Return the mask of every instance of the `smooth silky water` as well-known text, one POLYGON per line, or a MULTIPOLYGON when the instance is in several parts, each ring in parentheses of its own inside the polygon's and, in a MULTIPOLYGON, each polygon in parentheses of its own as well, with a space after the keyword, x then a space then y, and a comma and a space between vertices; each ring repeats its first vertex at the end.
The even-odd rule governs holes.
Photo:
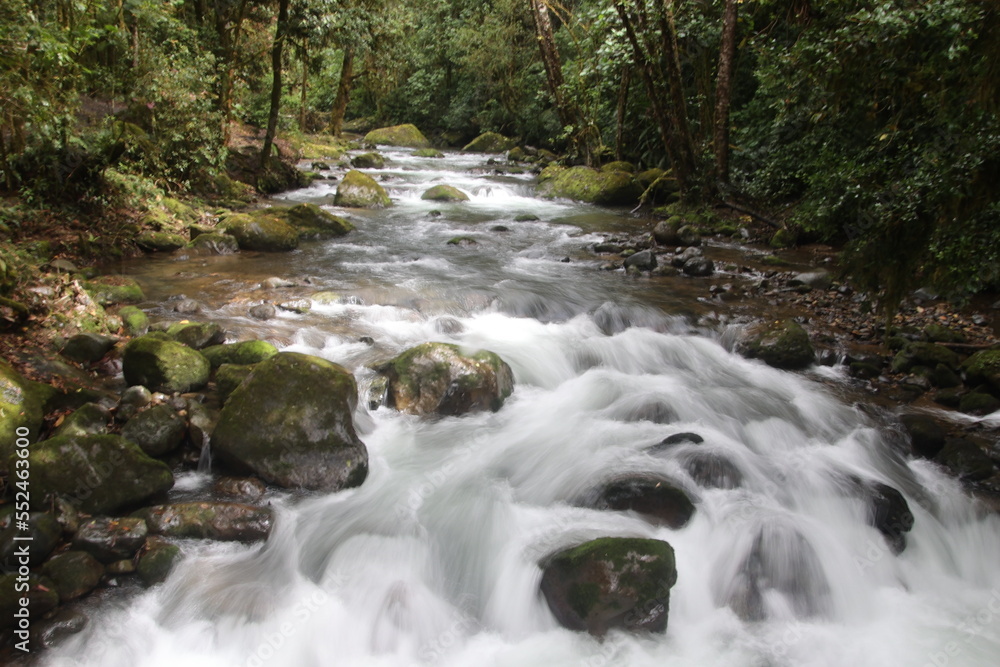
MULTIPOLYGON (((927 462, 907 460, 904 441, 869 412, 843 402, 814 377, 781 372, 730 353, 724 329, 698 326, 711 307, 653 281, 631 281, 596 269, 601 262, 582 250, 602 230, 625 230, 633 223, 625 213, 534 198, 531 177, 493 175, 483 155, 452 155, 435 161, 392 150, 386 169, 376 171, 396 203, 387 211, 348 211, 358 231, 287 254, 157 259, 121 267, 144 284, 154 314, 173 318, 170 298, 182 293, 205 305, 198 319, 219 321, 235 336, 269 336, 285 349, 319 355, 354 370, 364 398, 372 364, 419 342, 437 340, 493 350, 512 366, 516 391, 499 412, 433 420, 360 407, 355 422, 370 454, 370 476, 360 488, 327 495, 271 494, 277 524, 267 544, 251 546, 185 541, 185 557, 165 583, 128 599, 92 606, 89 628, 43 656, 42 664, 120 667, 441 665, 477 667, 730 666, 975 666, 1000 664, 1000 520, 975 508, 956 483, 927 462), (558 627, 538 591, 540 558, 598 536, 639 536, 666 540, 675 548, 678 574, 665 635, 637 636, 611 632, 603 641, 558 627), (626 471, 667 474, 694 497, 698 511, 680 531, 653 526, 634 514, 582 509, 578 501, 603 480, 626 471), (903 492, 916 519, 904 552, 894 556, 844 482, 851 476, 888 483, 903 492), (246 318, 248 304, 305 297, 322 289, 343 295, 339 302, 262 323, 246 318), (734 463, 743 481, 732 488, 701 487, 684 463, 706 452, 734 463), (418 199, 424 189, 442 181, 470 193, 468 204, 437 204, 418 199), (764 619, 744 620, 734 610, 747 595, 751 551, 764 619), (705 442, 651 454, 646 448, 677 432, 698 432, 705 442), (272 275, 310 284, 281 290, 260 290, 257 283, 272 275), (446 245, 456 235, 477 239, 475 247, 446 245), (531 213, 540 220, 515 223, 515 216, 531 213)), ((290 201, 330 202, 336 185, 321 183, 283 197, 290 201)), ((187 473, 177 485, 188 494, 210 483, 207 474, 187 473)))

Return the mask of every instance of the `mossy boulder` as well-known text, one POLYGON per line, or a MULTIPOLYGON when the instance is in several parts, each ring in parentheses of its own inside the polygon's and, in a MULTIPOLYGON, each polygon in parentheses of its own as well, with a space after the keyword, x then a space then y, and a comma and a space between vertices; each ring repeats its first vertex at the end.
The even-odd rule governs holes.
POLYGON ((516 141, 494 132, 487 132, 480 135, 463 147, 462 151, 494 154, 505 153, 516 145, 516 141))
POLYGON ((921 366, 933 369, 940 363, 948 368, 955 369, 959 368, 960 363, 959 356, 948 348, 932 343, 917 341, 910 341, 901 349, 893 359, 891 366, 893 372, 900 373, 907 373, 916 367, 921 366))
POLYGON ((399 147, 422 148, 430 148, 430 142, 420 131, 417 127, 411 124, 404 124, 395 126, 376 129, 367 133, 362 141, 366 144, 383 145, 399 147))
POLYGON ((618 171, 604 172, 583 166, 576 166, 560 172, 540 185, 540 193, 547 197, 558 197, 602 205, 632 205, 638 202, 642 189, 635 177, 630 174, 618 171))
POLYGON ((455 187, 444 184, 440 184, 430 188, 422 194, 421 199, 425 200, 447 202, 468 201, 469 197, 467 194, 455 187))
POLYGON ((26 542, 30 542, 30 549, 28 553, 28 564, 33 566, 42 563, 62 541, 63 529, 54 515, 46 512, 31 512, 28 516, 27 531, 12 520, 0 534, 0 568, 16 570, 21 563, 20 547, 26 542), (27 537, 27 540, 15 539, 27 537))
POLYGON ((751 328, 744 339, 737 347, 738 351, 748 358, 756 358, 775 368, 793 370, 806 368, 815 361, 815 352, 808 335, 802 326, 792 320, 785 320, 764 324, 751 328))
POLYGON ((589 494, 585 504, 596 509, 622 511, 634 511, 657 523, 676 529, 685 526, 695 512, 695 506, 686 492, 667 478, 658 475, 646 474, 633 474, 614 478, 606 482, 589 494))
POLYGON ((146 298, 141 288, 135 280, 122 276, 101 276, 89 281, 84 284, 84 288, 99 305, 104 306, 118 304, 128 304, 142 302, 146 298))
POLYGON ((135 240, 136 244, 143 250, 150 252, 172 252, 186 246, 186 239, 178 234, 159 231, 145 231, 137 236, 135 240))
POLYGON ((14 615, 22 608, 21 599, 26 597, 28 601, 27 608, 31 619, 40 619, 59 605, 59 597, 54 582, 47 578, 36 574, 29 574, 25 581, 19 582, 19 574, 12 573, 0 576, 0 629, 16 628, 17 620, 14 615), (17 588, 19 583, 27 584, 27 591, 22 591, 17 588))
POLYGON ((173 340, 165 340, 151 333, 128 342, 123 357, 123 371, 126 382, 130 385, 142 385, 152 390, 167 393, 182 393, 203 387, 208 381, 211 367, 208 359, 199 352, 173 340))
POLYGON ((268 539, 273 523, 273 511, 269 508, 262 508, 238 503, 222 502, 189 502, 145 508, 134 513, 133 517, 143 519, 152 534, 178 538, 190 538, 250 542, 268 539))
POLYGON ((179 547, 162 539, 153 537, 149 539, 144 550, 140 556, 136 567, 137 573, 145 586, 152 586, 165 580, 181 557, 181 552, 179 547))
POLYGON ((994 389, 1000 390, 1000 349, 982 350, 970 356, 961 366, 970 384, 978 384, 989 383, 994 389))
POLYGON ((47 495, 63 496, 80 509, 92 514, 109 513, 135 505, 173 487, 173 475, 165 464, 149 457, 136 445, 118 435, 88 435, 84 436, 59 436, 38 443, 32 447, 28 458, 32 475, 32 502, 40 504, 47 495))
POLYGON ((539 174, 537 178, 538 184, 540 185, 555 178, 557 176, 567 171, 569 169, 562 165, 552 164, 545 167, 539 174))
POLYGON ((962 480, 971 482, 984 480, 996 474, 996 468, 989 455, 982 446, 975 441, 965 438, 948 438, 944 447, 936 456, 934 460, 944 465, 962 480))
POLYGON ((240 248, 239 242, 235 236, 228 234, 211 232, 196 235, 186 246, 189 249, 199 251, 205 254, 220 255, 228 255, 237 253, 240 248))
POLYGON ((66 417, 53 434, 57 436, 64 435, 93 435, 106 433, 110 419, 109 411, 97 403, 87 403, 78 408, 66 417))
POLYGON ((461 415, 467 412, 487 410, 498 411, 513 390, 513 375, 509 366, 495 353, 483 350, 465 351, 453 344, 430 342, 411 348, 378 369, 389 381, 388 406, 413 414, 461 415))
POLYGON ((225 339, 225 332, 219 324, 183 321, 171 324, 166 330, 167 335, 174 340, 196 350, 211 346, 222 344, 225 339))
POLYGON ((223 409, 213 435, 213 450, 220 460, 239 470, 255 474, 264 480, 283 487, 333 491, 360 485, 367 475, 368 463, 367 450, 354 431, 353 414, 357 401, 357 387, 352 375, 338 365, 320 358, 302 354, 283 352, 261 362, 230 396, 223 409))
POLYGON ((356 170, 351 170, 344 177, 338 186, 334 201, 337 206, 352 208, 382 208, 391 206, 391 201, 384 188, 368 175, 356 170))
POLYGON ((267 341, 251 340, 222 345, 218 345, 202 349, 201 353, 207 358, 212 368, 217 368, 224 364, 236 364, 240 365, 253 364, 266 360, 278 353, 277 347, 267 341))
POLYGON ((66 602, 83 596, 98 586, 104 575, 104 567, 99 561, 89 554, 83 551, 67 551, 54 557, 43 566, 42 572, 53 581, 61 602, 66 602))
POLYGON ((676 581, 677 575, 673 548, 666 542, 652 539, 608 537, 594 540, 556 554, 542 563, 543 572, 540 589, 557 621, 564 627, 602 637, 611 629, 620 629, 628 631, 665 632, 669 613, 669 591, 676 581))
POLYGON ((250 374, 255 365, 248 365, 230 364, 228 363, 220 365, 217 371, 215 379, 216 385, 216 390, 220 400, 224 403, 228 398, 250 374))
POLYGON ((441 158, 445 157, 444 153, 438 150, 431 148, 421 148, 413 151, 412 155, 415 157, 424 158, 441 158))
POLYGON ((122 436, 139 446, 142 451, 153 457, 159 457, 177 449, 183 441, 187 428, 187 423, 173 408, 166 404, 158 404, 139 413, 125 424, 122 430, 122 436))
POLYGON ((44 407, 49 392, 43 391, 39 385, 22 377, 16 370, 4 361, 0 359, 0 472, 6 472, 7 458, 13 454, 19 438, 24 438, 20 442, 34 443, 37 439, 44 415, 44 407))
POLYGON ((379 154, 374 152, 370 152, 357 155, 350 160, 351 165, 357 169, 382 169, 385 165, 385 158, 379 154))
POLYGON ((125 333, 130 336, 139 336, 145 334, 149 328, 149 319, 145 312, 134 306, 125 306, 119 310, 118 315, 122 322, 125 333))
POLYGON ((272 252, 278 252, 294 250, 298 245, 300 232, 278 216, 258 214, 234 214, 225 218, 220 227, 223 231, 237 239, 240 250, 248 250, 272 252))
POLYGON ((614 161, 609 163, 608 163, 601 166, 601 171, 606 172, 616 172, 635 173, 635 167, 632 163, 625 161, 614 161))
POLYGON ((270 210, 280 215, 293 227, 299 231, 300 239, 305 240, 313 240, 324 239, 342 236, 354 230, 355 226, 346 219, 334 215, 312 203, 303 203, 289 208, 270 210))
POLYGON ((201 219, 201 215, 198 210, 187 204, 177 199, 169 197, 163 197, 160 202, 160 205, 175 218, 186 223, 196 223, 201 219))

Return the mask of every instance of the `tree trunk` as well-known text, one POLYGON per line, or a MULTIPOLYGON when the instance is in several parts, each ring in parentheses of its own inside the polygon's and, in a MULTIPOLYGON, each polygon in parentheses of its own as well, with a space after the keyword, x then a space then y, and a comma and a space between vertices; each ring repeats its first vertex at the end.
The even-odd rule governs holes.
MULTIPOLYGON (((687 174, 683 168, 677 168, 681 163, 676 151, 675 143, 672 139, 672 128, 670 119, 663 103, 666 96, 664 92, 665 85, 661 80, 661 73, 639 38, 634 19, 621 0, 615 2, 615 7, 626 33, 627 38, 632 47, 633 55, 644 83, 650 103, 652 113, 676 180, 682 193, 688 190, 687 174)), ((644 24, 642 13, 634 17, 644 24)))
POLYGON ((669 111, 671 126, 671 135, 678 163, 674 165, 674 171, 680 184, 682 172, 685 185, 682 189, 682 194, 686 193, 686 189, 691 187, 696 171, 694 145, 688 122, 688 113, 680 67, 680 51, 672 9, 673 0, 663 0, 660 21, 663 40, 666 77, 670 100, 669 111))
POLYGON ((271 53, 272 67, 272 84, 268 124, 261 153, 260 164, 261 170, 265 170, 269 161, 273 143, 277 128, 282 88, 282 52, 287 32, 289 0, 279 0, 279 10, 275 35, 271 53))
POLYGON ((307 131, 305 126, 306 120, 306 110, 308 83, 308 68, 309 64, 308 53, 308 44, 303 42, 302 50, 302 71, 299 116, 299 130, 304 133, 307 131))
POLYGON ((630 91, 632 74, 631 67, 625 66, 623 69, 618 98, 616 113, 615 159, 619 161, 623 160, 624 125, 627 108, 627 104, 630 91))
POLYGON ((331 112, 331 116, 328 129, 329 133, 335 137, 341 137, 343 122, 349 100, 354 74, 354 53, 352 48, 345 48, 340 78, 336 95, 331 112))
POLYGON ((715 100, 714 143, 716 182, 723 187, 729 185, 729 119, 732 91, 732 76, 736 50, 737 0, 726 0, 720 49, 715 100))
POLYGON ((241 0, 234 20, 228 13, 216 13, 215 18, 216 31, 219 38, 219 50, 222 62, 219 92, 219 107, 222 116, 221 120, 224 145, 229 143, 230 132, 229 126, 232 114, 232 101, 236 62, 236 55, 239 47, 243 21, 245 16, 247 5, 247 0, 241 0))
POLYGON ((548 9, 543 0, 530 0, 531 7, 536 29, 536 37, 538 42, 550 92, 553 98, 558 116, 563 126, 573 125, 573 114, 569 113, 563 93, 564 80, 562 74, 561 61, 554 38, 554 34, 548 9))

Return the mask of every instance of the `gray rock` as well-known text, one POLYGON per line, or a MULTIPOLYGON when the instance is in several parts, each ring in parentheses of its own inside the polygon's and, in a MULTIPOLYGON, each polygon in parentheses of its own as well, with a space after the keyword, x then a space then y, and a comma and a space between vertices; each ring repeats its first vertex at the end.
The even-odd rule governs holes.
POLYGON ((195 538, 225 541, 238 541, 249 542, 267 539, 272 527, 273 519, 273 510, 238 503, 218 502, 192 502, 155 506, 137 511, 134 515, 145 520, 152 534, 178 538, 195 538))
POLYGON ((61 355, 73 361, 81 363, 90 363, 99 361, 115 346, 117 339, 112 337, 91 333, 80 333, 68 339, 60 352, 61 355))
POLYGON ((635 267, 642 271, 651 271, 657 267, 657 261, 655 255, 649 250, 645 250, 636 253, 627 258, 624 263, 626 269, 635 267))
POLYGON ((685 262, 682 269, 683 273, 695 277, 705 277, 714 274, 714 263, 710 260, 704 257, 692 257, 685 262))
POLYGON ((97 517, 83 524, 74 537, 72 542, 74 549, 85 551, 104 563, 109 563, 132 558, 144 543, 148 534, 148 526, 142 518, 126 517, 115 518, 97 517))
POLYGON ((173 408, 165 404, 160 404, 143 411, 128 421, 122 429, 122 436, 139 446, 148 455, 154 457, 160 457, 175 450, 182 442, 187 429, 187 422, 175 412, 173 408))

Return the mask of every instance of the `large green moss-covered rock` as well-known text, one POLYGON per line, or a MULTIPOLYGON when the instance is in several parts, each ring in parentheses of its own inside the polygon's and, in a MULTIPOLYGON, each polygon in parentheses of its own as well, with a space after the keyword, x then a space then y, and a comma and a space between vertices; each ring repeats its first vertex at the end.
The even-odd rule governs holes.
POLYGON ((616 628, 632 631, 665 632, 669 613, 669 591, 676 581, 677 575, 673 549, 667 542, 649 539, 608 537, 595 540, 556 554, 542 564, 541 591, 556 619, 565 627, 601 636, 616 628))
POLYGON ((1000 391, 1000 350, 994 350, 984 350, 977 352, 968 358, 961 366, 971 384, 988 383, 1000 391))
POLYGON ((367 144, 417 148, 430 148, 430 143, 417 127, 411 124, 404 124, 395 126, 376 129, 371 131, 365 136, 363 141, 367 144))
POLYGON ((196 350, 211 346, 222 344, 225 339, 225 332, 220 325, 213 323, 206 323, 187 321, 172 323, 166 330, 167 335, 176 341, 196 350))
POLYGON ((351 159, 351 166, 360 169, 382 169, 385 165, 385 158, 377 153, 370 152, 360 154, 351 159))
POLYGON ((346 219, 334 215, 314 204, 308 203, 303 203, 292 207, 283 209, 269 209, 281 215, 287 222, 299 231, 300 239, 309 240, 332 238, 344 235, 355 229, 354 225, 346 219))
POLYGON ((421 200, 440 201, 450 202, 459 201, 468 201, 470 196, 453 186, 441 184, 432 187, 423 193, 421 200))
POLYGON ((228 216, 219 227, 226 233, 236 238, 240 249, 273 252, 289 251, 297 248, 299 240, 299 232, 284 220, 277 216, 262 213, 248 214, 242 213, 228 216))
POLYGON ((181 552, 179 547, 161 538, 154 537, 147 541, 146 547, 140 556, 137 566, 137 572, 145 586, 152 586, 165 580, 181 556, 181 552))
POLYGON ((187 423, 172 407, 166 404, 159 404, 141 412, 126 423, 122 430, 123 437, 138 445, 146 454, 155 457, 163 456, 179 447, 187 430, 187 423))
POLYGON ((119 310, 118 315, 121 319, 125 333, 130 336, 137 336, 147 333, 149 326, 149 319, 145 312, 134 306, 125 306, 119 310))
POLYGON ((378 369, 389 380, 388 401, 390 407, 413 414, 459 415, 470 411, 499 410, 513 390, 513 376, 510 367, 495 353, 483 350, 465 353, 458 345, 430 342, 411 348, 378 369))
POLYGON ((104 306, 116 304, 128 304, 142 302, 145 298, 140 286, 133 279, 122 276, 101 276, 89 281, 84 284, 84 288, 99 305, 104 306))
POLYGON ((368 461, 367 450, 354 431, 352 414, 357 402, 357 389, 353 376, 340 366, 320 358, 302 354, 284 352, 262 361, 229 397, 213 434, 213 450, 219 459, 238 469, 254 473, 266 481, 285 487, 332 491, 360 485, 367 475, 368 461))
POLYGON ((749 330, 746 337, 737 348, 739 352, 749 358, 758 358, 773 367, 788 370, 804 369, 815 361, 815 353, 806 331, 797 323, 792 320, 785 320, 760 325, 749 330))
POLYGON ((91 514, 110 513, 138 504, 151 497, 168 490, 173 486, 173 475, 165 464, 149 457, 136 445, 118 435, 89 435, 85 436, 61 436, 40 442, 32 447, 28 459, 30 463, 32 502, 41 505, 45 497, 51 494, 65 497, 81 509, 91 514))
POLYGON ((183 393, 205 386, 208 381, 211 367, 208 359, 199 352, 181 343, 171 340, 166 340, 152 334, 133 339, 126 347, 123 358, 123 371, 126 382, 130 385, 142 385, 152 390, 168 393, 178 392, 183 393))
POLYGON ((231 364, 242 365, 255 364, 271 357, 278 353, 277 347, 267 341, 251 340, 222 345, 218 345, 206 348, 200 352, 208 359, 212 368, 217 368, 223 364, 231 364))
POLYGON ((951 369, 959 368, 959 356, 948 348, 932 343, 916 341, 910 341, 896 354, 891 365, 893 372, 901 373, 908 372, 916 366, 923 366, 934 369, 939 363, 951 369))
POLYGON ((516 141, 494 132, 487 132, 480 135, 469 143, 462 149, 463 151, 495 154, 498 153, 504 153, 516 146, 516 141))
POLYGON ((273 522, 273 511, 269 508, 262 508, 238 503, 222 502, 190 502, 150 507, 135 512, 133 516, 144 520, 151 533, 168 537, 209 539, 225 541, 241 541, 248 542, 268 539, 273 522))
POLYGON ((0 360, 0 472, 7 472, 7 459, 14 451, 19 438, 23 438, 22 442, 34 443, 38 436, 43 419, 45 402, 50 392, 43 391, 39 385, 24 378, 5 361, 0 360))
POLYGON ((337 206, 353 208, 383 208, 391 205, 391 201, 386 192, 375 180, 359 171, 351 170, 344 177, 338 186, 334 202, 337 206))
POLYGON ((540 192, 543 196, 563 198, 603 205, 632 205, 637 203, 642 193, 642 187, 632 174, 619 171, 601 172, 586 166, 578 166, 560 171, 540 185, 540 192))
POLYGON ((186 245, 186 241, 182 236, 173 233, 158 231, 146 231, 136 236, 136 244, 142 249, 149 252, 171 252, 180 249, 186 245))
POLYGON ((42 570, 54 583, 61 602, 65 602, 81 597, 95 588, 100 582, 104 574, 104 567, 99 561, 89 554, 83 551, 67 551, 56 556, 46 563, 42 570))
POLYGON ((238 240, 233 235, 212 232, 196 235, 186 246, 188 249, 198 251, 203 254, 222 255, 228 255, 237 253, 240 249, 238 240))

